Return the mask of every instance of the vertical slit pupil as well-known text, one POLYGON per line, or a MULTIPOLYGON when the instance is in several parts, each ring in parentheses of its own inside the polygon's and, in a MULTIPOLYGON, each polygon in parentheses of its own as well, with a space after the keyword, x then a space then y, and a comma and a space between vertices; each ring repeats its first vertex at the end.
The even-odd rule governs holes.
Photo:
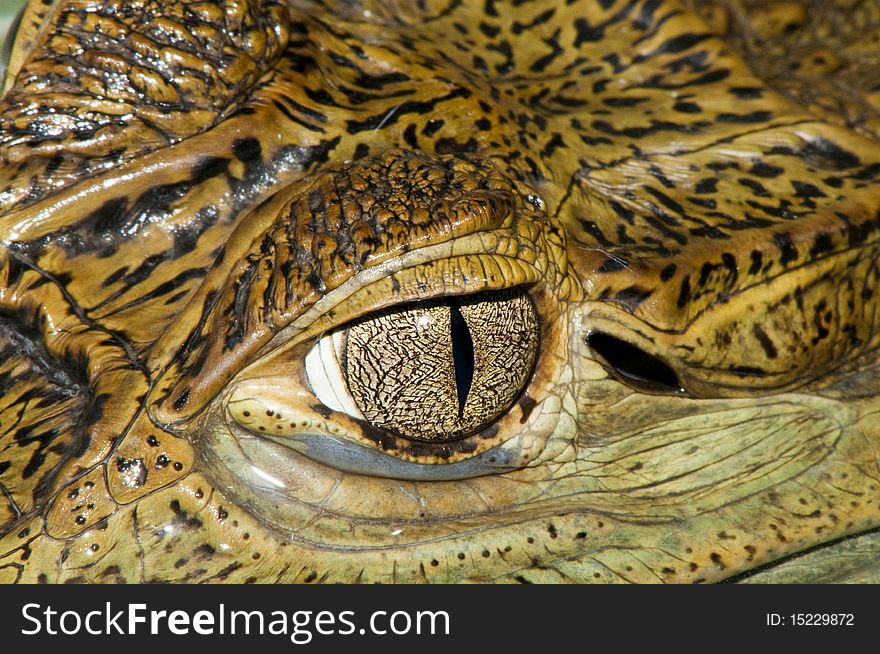
POLYGON ((452 352, 459 409, 458 414, 459 419, 462 418, 468 395, 472 384, 475 366, 473 342, 468 326, 457 304, 451 304, 451 330, 452 352))

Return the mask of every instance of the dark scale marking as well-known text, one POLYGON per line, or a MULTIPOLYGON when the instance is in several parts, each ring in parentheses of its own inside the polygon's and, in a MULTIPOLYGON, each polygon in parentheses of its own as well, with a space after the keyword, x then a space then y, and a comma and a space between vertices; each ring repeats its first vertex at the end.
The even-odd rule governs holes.
POLYGON ((802 155, 805 160, 819 168, 837 170, 848 169, 860 165, 861 161, 856 155, 835 143, 822 138, 812 138, 803 149, 802 155))
MULTIPOLYGON (((310 108, 295 101, 289 96, 287 96, 282 99, 283 104, 288 105, 296 112, 302 114, 315 121, 323 123, 327 123, 327 116, 320 112, 310 108)), ((305 125, 313 131, 325 132, 326 131, 322 128, 310 125, 305 125)), ((303 125, 302 121, 295 121, 299 124, 303 125)))
POLYGON ((522 413, 520 420, 520 424, 525 424, 531 415, 532 412, 537 405, 537 401, 525 394, 519 401, 522 413))
POLYGON ((792 240, 790 233, 786 232, 784 233, 776 233, 773 237, 774 243, 780 251, 781 254, 779 262, 783 267, 798 259, 798 251, 792 240))
POLYGON ((815 237, 813 246, 811 248, 810 255, 813 259, 832 250, 834 246, 830 235, 826 232, 820 232, 815 237))
POLYGON ((579 222, 586 232, 592 236, 604 247, 614 247, 615 244, 604 235, 599 227, 595 222, 581 219, 579 222))
POLYGON ((844 180, 840 177, 831 176, 822 179, 823 184, 833 188, 839 188, 843 186, 844 180))
POLYGON ((432 137, 444 126, 445 122, 443 119, 433 118, 426 123, 422 130, 422 134, 428 138, 432 137))
POLYGON ((453 138, 443 138, 437 140, 435 144, 435 151, 439 154, 458 154, 472 152, 476 152, 478 144, 475 138, 471 138, 465 142, 460 142, 453 138))
POLYGON ((416 133, 416 124, 411 124, 404 130, 403 137, 408 146, 414 149, 419 149, 418 139, 416 133))
POLYGON ((678 112, 683 113, 694 114, 701 113, 702 109, 699 104, 694 102, 678 101, 673 105, 673 109, 678 112))
POLYGON ((739 163, 735 161, 712 161, 706 165, 707 168, 716 172, 718 172, 730 169, 740 169, 739 163))
POLYGON ((812 183, 795 180, 791 180, 791 184, 795 190, 795 196, 806 200, 805 204, 812 207, 816 205, 811 201, 815 198, 823 198, 828 196, 812 183))
POLYGON ((635 213, 630 209, 616 202, 611 201, 610 205, 616 215, 630 225, 635 225, 635 213))
POLYGON ((503 40, 496 43, 490 43, 486 44, 485 49, 491 52, 496 52, 503 56, 505 60, 501 63, 494 66, 495 70, 498 75, 505 75, 511 72, 514 68, 514 58, 512 46, 508 40, 503 40))
POLYGON ((728 280, 727 285, 732 286, 738 278, 739 274, 739 267, 736 258, 732 253, 726 252, 721 254, 722 264, 728 271, 728 280))
MULTIPOLYGON (((188 514, 181 506, 179 500, 175 499, 169 503, 169 507, 174 515, 173 524, 190 529, 200 529, 203 525, 202 520, 196 516, 188 514)), ((211 548, 211 552, 213 555, 213 548, 211 548)), ((195 551, 198 552, 198 547, 195 551)))
POLYGON ((684 33, 671 38, 661 44, 651 53, 644 55, 638 55, 634 58, 634 62, 640 62, 664 54, 673 54, 682 52, 688 50, 710 38, 713 35, 706 33, 701 34, 693 33, 684 33))
POLYGON ((670 189, 675 188, 676 184, 658 167, 652 164, 649 168, 649 173, 662 184, 665 188, 670 189))
POLYGON ((578 48, 585 43, 592 43, 601 40, 604 36, 604 25, 593 26, 584 18, 578 18, 574 23, 577 34, 574 43, 574 47, 578 48))
POLYGON ((631 238, 627 235, 626 226, 621 224, 617 225, 617 237, 621 244, 625 245, 628 244, 634 244, 635 240, 631 238))
POLYGON ((682 279, 679 295, 676 303, 679 308, 684 308, 690 301, 691 295, 690 278, 686 276, 682 279))
MULTIPOLYGON (((675 84, 662 82, 663 77, 658 75, 651 79, 647 80, 641 85, 647 88, 654 88, 670 90, 693 87, 712 84, 723 81, 730 76, 730 70, 726 69, 716 69, 690 80, 675 84)), ((707 126, 711 123, 704 121, 698 124, 701 126, 707 126)))
POLYGON ((356 147, 354 152, 353 159, 356 160, 364 158, 370 154, 370 150, 368 145, 364 143, 359 143, 356 147))
POLYGON ((107 201, 71 228, 63 228, 43 242, 53 241, 62 245, 68 253, 75 256, 99 248, 105 251, 113 251, 120 239, 116 231, 121 227, 126 227, 128 212, 128 198, 118 197, 107 201))
POLYGON ((327 106, 338 107, 340 106, 333 97, 327 90, 318 88, 316 89, 306 86, 303 87, 303 91, 309 99, 319 104, 327 106))
POLYGON ((551 8, 541 13, 528 23, 523 24, 518 21, 514 21, 511 31, 516 34, 520 34, 524 32, 545 24, 556 14, 556 8, 551 8))
POLYGON ((644 190, 653 196, 665 207, 671 211, 681 216, 685 215, 686 213, 683 207, 676 201, 664 193, 647 185, 644 190))
POLYGON ((604 273, 615 272, 629 268, 629 263, 627 260, 620 257, 608 257, 599 268, 598 272, 604 273))
POLYGON ((705 287, 711 275, 715 270, 719 268, 718 264, 713 264, 706 261, 701 268, 700 276, 698 282, 698 286, 705 287))
POLYGON ((736 181, 742 185, 752 190, 753 194, 759 197, 771 197, 770 193, 761 183, 749 178, 740 178, 736 181))
POLYGON ((823 315, 827 307, 826 301, 822 300, 816 307, 813 323, 816 328, 816 334, 812 340, 813 345, 815 345, 826 338, 830 335, 830 331, 824 323, 829 322, 833 319, 833 314, 829 313, 823 315))
POLYGON ((672 263, 663 268, 660 274, 661 280, 664 282, 668 282, 675 274, 677 269, 676 264, 672 263))
POLYGON ((566 146, 564 139, 559 133, 554 133, 550 139, 541 151, 540 156, 546 159, 552 157, 555 151, 559 148, 565 148, 566 146))
POLYGON ((655 119, 650 119, 650 126, 627 127, 620 129, 607 121, 603 120, 596 120, 592 121, 591 126, 595 129, 611 136, 623 136, 633 139, 641 139, 655 134, 661 132, 684 133, 691 133, 703 127, 708 126, 709 122, 703 123, 684 124, 655 119))
POLYGON ((106 288, 114 284, 124 277, 129 269, 129 266, 123 266, 118 269, 112 273, 102 281, 102 288, 106 288))
POLYGON ((714 118, 718 121, 723 123, 748 124, 764 123, 768 121, 772 118, 772 114, 767 111, 756 111, 745 114, 721 113, 714 118))
POLYGON ((424 114, 437 109, 438 105, 452 99, 469 97, 472 93, 464 88, 459 88, 443 96, 427 101, 412 101, 400 104, 392 111, 384 110, 380 113, 362 120, 348 120, 346 124, 348 133, 353 134, 365 131, 376 130, 383 127, 394 124, 407 114, 424 114))
MULTIPOLYGON (((117 312, 130 309, 178 290, 183 285, 188 281, 194 279, 200 279, 206 274, 206 269, 195 268, 184 271, 173 278, 161 284, 147 293, 145 293, 133 299, 117 310, 117 312)), ((122 288, 115 296, 121 295, 128 289, 122 288)))
POLYGON ((762 98, 764 93, 764 89, 760 87, 732 87, 726 90, 736 98, 741 100, 758 99, 762 98))
POLYGON ((311 408, 324 418, 329 419, 332 413, 330 409, 322 404, 318 403, 311 405, 310 409, 311 408))
POLYGON ((717 192, 717 185, 719 180, 713 177, 711 178, 704 178, 698 181, 694 188, 694 192, 700 194, 711 194, 717 192))
POLYGON ((230 162, 229 159, 221 157, 203 157, 193 169, 192 179, 194 183, 199 184, 217 176, 227 174, 230 162))
POLYGON ((785 172, 784 168, 757 161, 759 162, 754 163, 749 172, 759 177, 772 178, 778 177, 785 172))
POLYGON ((653 214, 644 216, 645 222, 662 233, 666 237, 673 240, 680 245, 685 245, 688 241, 688 237, 676 229, 681 225, 675 217, 671 216, 655 205, 649 204, 653 214))
POLYGON ((209 544, 204 543, 198 546, 194 549, 193 553, 198 560, 204 560, 209 559, 213 557, 216 551, 214 547, 209 544))
POLYGON ((262 150, 260 142, 255 138, 250 137, 234 140, 232 147, 233 153, 238 159, 246 163, 250 163, 260 159, 262 150))
POLYGON ((759 273, 763 265, 763 256, 762 252, 757 250, 753 250, 750 254, 751 263, 748 271, 750 275, 755 275, 759 273))
POLYGON ((645 289, 638 286, 631 286, 618 291, 611 299, 615 302, 621 304, 626 307, 628 311, 632 312, 636 310, 638 306, 648 299, 654 292, 650 289, 645 289))
POLYGON ((634 107, 649 101, 651 99, 647 97, 611 97, 602 99, 602 103, 607 106, 617 108, 634 107))
POLYGON ((496 38, 500 32, 500 28, 495 25, 491 25, 485 22, 481 22, 478 26, 479 29, 487 38, 492 39, 496 38))
POLYGON ((753 324, 753 333, 760 344, 764 352, 768 359, 776 359, 778 356, 778 352, 776 347, 771 338, 766 333, 758 323, 753 324))

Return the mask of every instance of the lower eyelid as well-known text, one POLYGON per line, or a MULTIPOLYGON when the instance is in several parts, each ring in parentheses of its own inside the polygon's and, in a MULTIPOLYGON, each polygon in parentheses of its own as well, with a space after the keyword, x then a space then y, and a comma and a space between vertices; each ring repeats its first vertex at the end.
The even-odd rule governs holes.
POLYGON ((447 481, 500 473, 515 469, 521 465, 517 454, 506 450, 500 446, 468 459, 451 463, 436 464, 411 462, 394 457, 383 452, 323 434, 304 434, 290 440, 287 446, 315 461, 344 472, 412 481, 447 481))

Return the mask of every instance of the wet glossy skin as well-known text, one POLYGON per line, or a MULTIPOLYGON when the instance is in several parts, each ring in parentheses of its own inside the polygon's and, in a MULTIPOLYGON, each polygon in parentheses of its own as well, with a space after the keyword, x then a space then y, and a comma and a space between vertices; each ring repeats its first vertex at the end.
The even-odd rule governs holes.
POLYGON ((531 2, 512 9, 499 2, 403 4, 90 4, 32 8, 13 54, 0 116, 0 576, 5 581, 393 581, 684 582, 730 578, 840 581, 873 579, 878 475, 877 245, 880 162, 873 95, 847 80, 864 80, 871 53, 858 45, 876 31, 872 5, 852 10, 849 24, 821 3, 772 3, 770 11, 745 3, 586 1, 571 4, 531 2), (349 325, 395 337, 399 310, 441 306, 413 320, 440 340, 424 349, 431 391, 423 394, 398 365, 359 366, 355 382, 345 356, 368 357, 367 348, 346 350, 334 383, 332 344, 353 337, 349 325), (398 377, 413 394, 399 407, 406 429, 360 400, 334 396, 382 389, 382 406, 396 402, 398 377), (818 48, 834 71, 802 67, 784 76, 766 61, 804 61, 818 48), (503 355, 496 326, 506 319, 525 335, 503 355), (512 293, 528 302, 509 314, 480 308, 512 293), (470 325, 444 346, 446 320, 458 310, 470 325), (509 377, 492 371, 492 357, 519 362, 509 377), (496 388, 523 384, 512 401, 496 388), (436 411, 461 412, 442 427, 436 411))

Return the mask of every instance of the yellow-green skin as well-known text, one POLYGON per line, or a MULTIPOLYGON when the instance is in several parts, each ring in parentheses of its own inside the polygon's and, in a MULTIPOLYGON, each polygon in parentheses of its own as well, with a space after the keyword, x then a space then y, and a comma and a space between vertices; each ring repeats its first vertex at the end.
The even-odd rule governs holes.
POLYGON ((671 0, 582 0, 573 3, 431 2, 208 2, 62 0, 29 5, 10 60, 0 116, 0 576, 3 582, 711 582, 739 575, 751 581, 872 581, 879 576, 875 531, 880 523, 880 295, 880 156, 876 94, 867 78, 880 10, 850 2, 675 2, 671 0), (356 318, 411 301, 515 287, 528 290, 540 318, 540 352, 533 375, 514 407, 485 430, 432 452, 321 405, 308 385, 303 360, 317 337, 356 318), (410 481, 342 472, 298 453, 295 437, 305 433, 385 450, 390 460, 442 467, 492 452, 506 463, 494 474, 447 481, 410 481), (620 376, 588 343, 595 332, 622 339, 668 364, 685 392, 652 392, 620 376))

